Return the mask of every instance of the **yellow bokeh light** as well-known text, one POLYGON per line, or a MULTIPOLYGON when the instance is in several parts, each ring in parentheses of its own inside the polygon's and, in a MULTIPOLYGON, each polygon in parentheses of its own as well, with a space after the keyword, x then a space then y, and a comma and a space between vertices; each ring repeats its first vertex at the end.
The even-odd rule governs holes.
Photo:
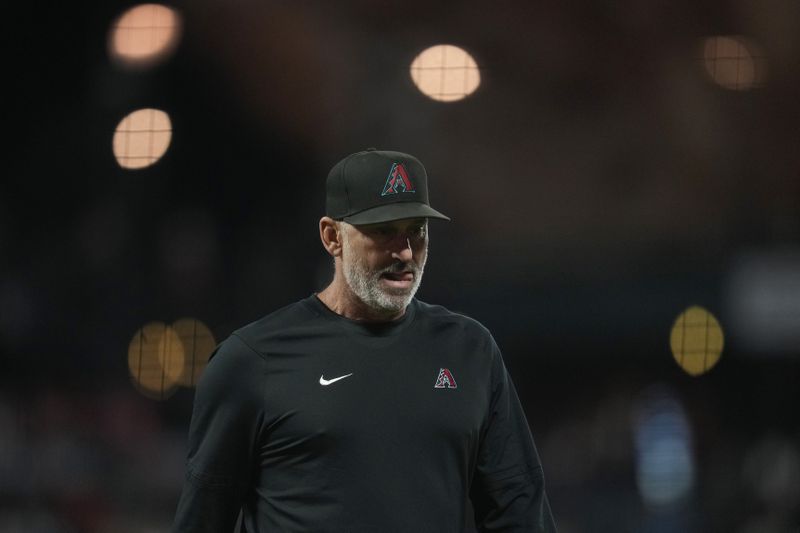
POLYGON ((124 168, 131 169, 138 169, 147 167, 155 163, 164 155, 170 144, 172 136, 172 128, 169 116, 163 111, 150 108, 145 108, 133 112, 123 118, 116 128, 113 138, 113 151, 119 165, 124 168))
POLYGON ((157 4, 142 4, 126 10, 111 26, 109 37, 109 52, 111 56, 117 63, 130 67, 148 67, 166 58, 174 49, 180 37, 181 23, 180 17, 176 11, 168 7, 157 4))
POLYGON ((718 36, 705 39, 703 46, 703 58, 706 71, 712 80, 723 88, 731 90, 747 90, 764 85, 766 76, 766 60, 763 54, 754 43, 739 36, 718 36))
POLYGON ((451 45, 438 45, 429 48, 420 53, 413 61, 410 68, 411 77, 414 83, 423 94, 437 101, 450 102, 460 100, 473 93, 480 84, 480 74, 477 64, 470 54, 461 48, 451 45))
POLYGON ((128 354, 128 368, 134 384, 143 395, 153 399, 163 400, 169 397, 175 390, 183 374, 185 363, 185 357, 183 345, 180 338, 173 328, 161 322, 152 322, 147 324, 134 335, 129 345, 128 354))
POLYGON ((709 311, 699 306, 691 306, 678 316, 672 328, 670 338, 670 347, 675 360, 689 375, 698 376, 708 371, 718 362, 724 347, 724 338, 723 331, 718 321, 709 311))
POLYGON ((183 371, 178 383, 185 387, 194 387, 206 366, 209 357, 216 345, 213 335, 207 326, 202 322, 192 318, 184 318, 173 323, 172 328, 181 340, 185 356, 183 371))

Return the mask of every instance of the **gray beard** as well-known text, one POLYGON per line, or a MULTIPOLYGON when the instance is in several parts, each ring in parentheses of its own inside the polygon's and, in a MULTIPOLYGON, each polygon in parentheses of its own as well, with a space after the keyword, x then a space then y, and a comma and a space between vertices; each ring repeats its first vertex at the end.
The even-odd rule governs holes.
MULTIPOLYGON (((368 307, 377 311, 395 313, 405 309, 411 301, 420 286, 424 270, 425 261, 420 264, 413 262, 406 264, 399 262, 392 266, 376 271, 371 271, 366 264, 353 254, 346 232, 343 239, 343 267, 344 277, 352 292, 368 307), (412 286, 408 290, 398 289, 394 290, 381 287, 380 282, 381 274, 401 270, 410 270, 415 274, 412 286)), ((424 256, 427 261, 427 244, 424 256)))

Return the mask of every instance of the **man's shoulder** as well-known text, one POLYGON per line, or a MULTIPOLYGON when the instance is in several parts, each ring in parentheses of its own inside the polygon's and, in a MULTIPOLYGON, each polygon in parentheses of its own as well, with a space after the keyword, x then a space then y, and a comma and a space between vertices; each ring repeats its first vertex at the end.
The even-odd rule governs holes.
POLYGON ((308 304, 307 298, 286 305, 250 323, 245 325, 234 331, 235 334, 242 335, 251 335, 265 329, 269 330, 278 327, 290 326, 307 321, 310 318, 315 316, 308 304))
POLYGON ((476 319, 462 312, 453 311, 442 305, 434 304, 430 304, 416 299, 418 317, 424 322, 429 322, 435 327, 448 327, 457 328, 467 335, 483 339, 492 339, 492 335, 488 328, 476 319))
POLYGON ((289 304, 270 313, 261 318, 234 330, 230 338, 236 338, 257 353, 262 353, 270 343, 279 341, 283 338, 296 337, 298 328, 313 327, 313 322, 318 316, 308 302, 308 298, 289 304))

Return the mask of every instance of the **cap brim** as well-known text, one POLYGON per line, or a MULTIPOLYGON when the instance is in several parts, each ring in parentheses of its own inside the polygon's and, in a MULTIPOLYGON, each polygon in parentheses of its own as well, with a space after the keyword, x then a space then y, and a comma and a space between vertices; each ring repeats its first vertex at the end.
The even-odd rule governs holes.
POLYGON ((366 210, 342 218, 346 222, 353 225, 368 224, 372 224, 412 218, 432 218, 446 220, 450 221, 450 218, 432 208, 426 204, 415 202, 402 202, 383 205, 366 210))

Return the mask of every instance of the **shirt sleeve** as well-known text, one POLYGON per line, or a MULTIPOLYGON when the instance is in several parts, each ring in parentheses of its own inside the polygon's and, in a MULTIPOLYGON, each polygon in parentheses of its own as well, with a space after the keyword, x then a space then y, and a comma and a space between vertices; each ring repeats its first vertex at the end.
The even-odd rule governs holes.
POLYGON ((263 416, 263 359, 234 334, 216 349, 197 386, 189 433, 186 475, 173 526, 173 533, 228 532, 233 531, 238 514, 254 473, 255 454, 259 429, 263 416))
POLYGON ((470 495, 475 513, 475 522, 480 533, 496 532, 555 533, 556 529, 545 490, 542 466, 521 405, 515 389, 496 344, 492 341, 493 359, 491 381, 492 385, 488 426, 484 432, 480 447, 470 495))

